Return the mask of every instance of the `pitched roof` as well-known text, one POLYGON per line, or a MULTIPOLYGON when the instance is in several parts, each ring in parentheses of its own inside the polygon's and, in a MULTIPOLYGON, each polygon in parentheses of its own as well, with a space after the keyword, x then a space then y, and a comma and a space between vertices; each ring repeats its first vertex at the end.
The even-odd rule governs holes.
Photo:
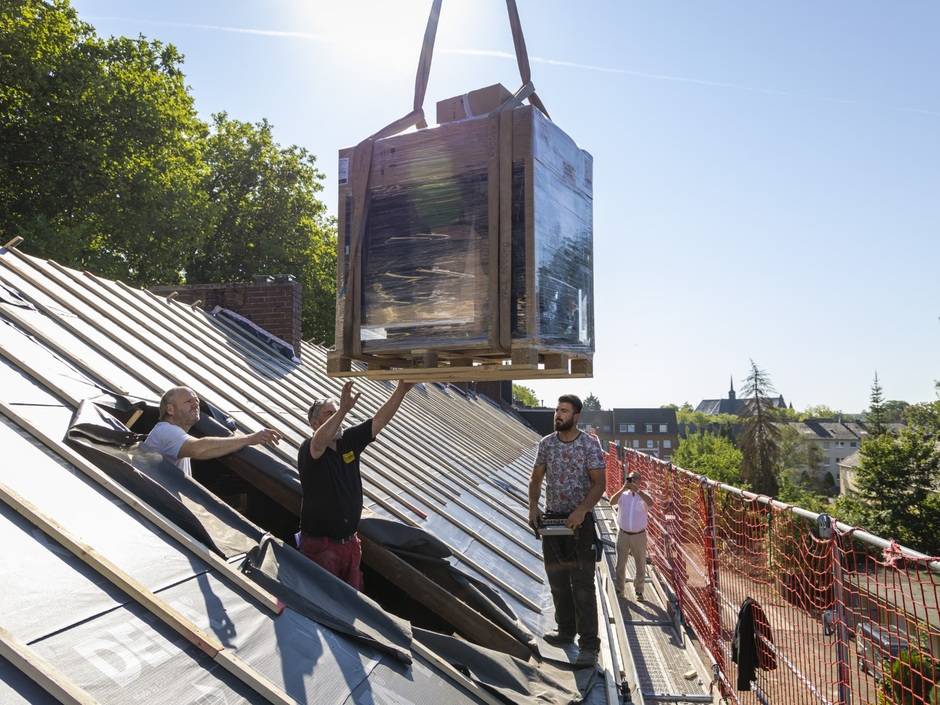
MULTIPOLYGON (((711 415, 722 414, 747 415, 748 407, 753 398, 742 398, 726 399, 705 399, 700 402, 694 410, 711 415)), ((781 394, 780 396, 767 398, 766 401, 774 408, 785 408, 786 404, 781 394)))
MULTIPOLYGON (((337 394, 341 383, 324 376, 326 349, 305 343, 302 362, 291 362, 224 318, 111 281, 7 250, 0 250, 0 438, 11 468, 2 481, 135 576, 147 588, 215 630, 240 659, 300 701, 312 702, 328 691, 352 700, 368 697, 374 673, 392 699, 443 702, 479 702, 472 683, 412 641, 406 642, 415 664, 404 674, 395 657, 342 632, 341 625, 294 608, 272 616, 220 573, 138 514, 137 505, 118 502, 79 472, 61 440, 81 401, 106 393, 117 405, 138 403, 149 415, 163 390, 181 383, 193 388, 215 416, 245 433, 273 425, 285 436, 274 448, 247 449, 225 461, 249 476, 288 517, 299 505, 299 485, 294 467, 297 446, 309 432, 304 413, 311 397, 337 394), (42 438, 53 440, 55 450, 41 449, 42 438)), ((408 395, 398 416, 363 458, 363 490, 370 515, 435 537, 448 552, 441 569, 456 570, 478 585, 490 619, 519 643, 551 626, 550 599, 537 543, 527 525, 525 487, 538 436, 485 400, 439 385, 421 385, 408 395)), ((133 640, 153 645, 146 660, 131 651, 131 665, 117 685, 152 692, 151 702, 188 702, 182 687, 203 688, 207 698, 258 701, 245 686, 201 657, 130 601, 105 577, 64 554, 59 543, 44 537, 0 502, 0 531, 7 546, 17 545, 18 562, 4 565, 0 591, 15 608, 2 625, 24 644, 43 639, 42 655, 98 697, 117 698, 113 668, 93 650, 108 634, 130 629, 133 640)), ((225 521, 197 483, 180 479, 183 495, 165 490, 157 474, 144 476, 138 464, 147 462, 120 418, 109 413, 101 421, 132 440, 109 461, 102 449, 83 449, 95 457, 94 465, 113 462, 149 489, 148 500, 163 501, 195 536, 205 520, 243 541, 257 542, 260 530, 228 508, 225 521)), ((344 592, 333 578, 313 571, 305 586, 328 591, 355 615, 357 600, 368 600, 378 621, 383 610, 367 597, 344 592)), ((362 395, 353 420, 372 414, 390 393, 391 383, 357 380, 362 395)), ((1 658, 4 684, 19 678, 1 658)), ((245 557, 239 552, 222 551, 231 562, 245 557)), ((269 589, 284 590, 275 573, 269 589)), ((594 689, 587 699, 604 698, 594 689)), ((0 685, 0 702, 9 700, 0 685)))
POLYGON ((851 429, 844 424, 837 422, 818 421, 816 422, 808 422, 818 425, 830 438, 838 440, 856 440, 860 437, 854 433, 851 429))
POLYGON ((839 467, 854 468, 859 466, 861 462, 860 451, 856 451, 841 459, 838 463, 839 467))

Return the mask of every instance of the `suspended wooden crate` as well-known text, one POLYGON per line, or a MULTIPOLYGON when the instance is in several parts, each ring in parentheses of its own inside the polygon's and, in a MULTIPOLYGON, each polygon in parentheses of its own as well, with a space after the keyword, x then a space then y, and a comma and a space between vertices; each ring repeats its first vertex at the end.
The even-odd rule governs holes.
POLYGON ((416 92, 416 111, 378 134, 339 154, 339 179, 336 344, 327 361, 331 377, 359 376, 449 381, 591 376, 594 341, 592 197, 592 157, 548 118, 527 82, 530 104, 526 105, 499 84, 438 103, 439 125, 397 135, 402 125, 423 124, 423 88, 416 92))

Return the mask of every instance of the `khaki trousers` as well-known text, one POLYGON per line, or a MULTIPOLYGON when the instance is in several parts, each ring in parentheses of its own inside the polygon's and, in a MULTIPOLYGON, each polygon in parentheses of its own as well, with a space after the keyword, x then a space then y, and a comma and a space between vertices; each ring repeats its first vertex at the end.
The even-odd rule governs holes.
POLYGON ((629 534, 620 529, 617 544, 617 558, 615 586, 618 592, 623 593, 625 589, 626 568, 628 559, 632 555, 634 559, 635 569, 634 589, 637 596, 643 596, 645 581, 647 541, 647 533, 629 534))

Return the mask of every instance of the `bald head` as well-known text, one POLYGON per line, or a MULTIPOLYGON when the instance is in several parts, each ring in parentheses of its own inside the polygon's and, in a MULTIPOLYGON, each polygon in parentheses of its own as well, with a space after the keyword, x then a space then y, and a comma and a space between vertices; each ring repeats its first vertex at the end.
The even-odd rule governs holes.
POLYGON ((172 423, 183 428, 188 431, 199 419, 199 399, 193 390, 187 387, 179 386, 167 390, 161 398, 159 412, 161 421, 172 423))

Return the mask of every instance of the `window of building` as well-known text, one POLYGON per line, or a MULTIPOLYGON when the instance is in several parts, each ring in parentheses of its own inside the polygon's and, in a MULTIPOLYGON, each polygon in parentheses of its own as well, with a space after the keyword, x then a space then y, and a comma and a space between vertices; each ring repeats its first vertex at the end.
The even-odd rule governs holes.
POLYGON ((622 423, 620 424, 619 425, 619 431, 620 433, 624 433, 628 432, 628 424, 622 423))
POLYGON ((856 441, 852 441, 850 444, 851 447, 857 447, 857 443, 856 441))
POLYGON ((603 431, 609 433, 611 427, 606 425, 603 427, 603 431))
POLYGON ((843 441, 839 441, 838 444, 841 447, 845 446, 843 441))
POLYGON ((635 448, 639 448, 640 446, 640 442, 638 439, 634 439, 632 442, 632 446, 635 448))
POLYGON ((653 424, 646 424, 645 427, 647 433, 652 433, 653 431, 653 424))
POLYGON ((654 441, 650 440, 646 440, 646 447, 647 449, 651 449, 655 447, 654 441))
POLYGON ((672 447, 671 440, 667 439, 663 441, 663 447, 667 449, 669 449, 672 447))
POLYGON ((635 424, 627 424, 627 432, 630 433, 635 433, 635 424))
POLYGON ((662 433, 667 433, 667 424, 660 424, 659 427, 659 432, 662 433))

